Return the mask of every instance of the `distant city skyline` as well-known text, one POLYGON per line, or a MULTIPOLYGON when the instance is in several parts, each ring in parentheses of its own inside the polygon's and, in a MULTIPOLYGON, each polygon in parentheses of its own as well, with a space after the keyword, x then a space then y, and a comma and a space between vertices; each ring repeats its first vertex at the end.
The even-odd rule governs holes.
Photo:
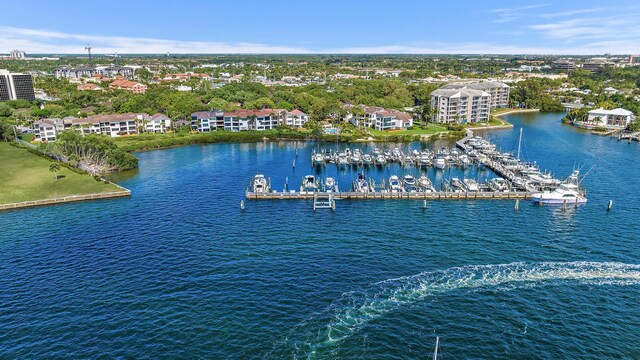
POLYGON ((86 43, 90 43, 94 54, 115 53, 265 53, 311 54, 318 53, 380 54, 547 54, 551 55, 634 54, 640 53, 640 8, 635 1, 611 0, 604 7, 601 1, 566 1, 556 4, 542 0, 521 2, 503 1, 480 3, 472 1, 445 2, 399 1, 328 1, 313 3, 286 0, 275 2, 252 1, 215 3, 201 0, 165 4, 148 1, 110 1, 106 8, 89 6, 77 0, 65 1, 64 6, 55 2, 36 0, 2 4, 5 15, 0 20, 0 53, 6 54, 15 49, 32 54, 82 54, 86 43))

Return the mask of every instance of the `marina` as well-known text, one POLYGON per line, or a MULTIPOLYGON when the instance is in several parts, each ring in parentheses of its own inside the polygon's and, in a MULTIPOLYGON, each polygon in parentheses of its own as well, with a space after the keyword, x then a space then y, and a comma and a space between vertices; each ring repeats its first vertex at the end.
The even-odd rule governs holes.
POLYGON ((263 174, 256 175, 246 190, 245 198, 256 200, 282 200, 330 198, 330 204, 335 199, 368 200, 380 199, 447 200, 492 199, 516 199, 531 200, 540 204, 561 205, 579 205, 587 201, 585 192, 579 187, 584 176, 580 177, 580 169, 574 169, 570 176, 564 180, 557 179, 550 172, 541 170, 538 164, 522 160, 523 144, 523 134, 521 128, 516 150, 509 152, 498 151, 495 144, 469 131, 466 137, 456 142, 456 148, 441 147, 437 151, 410 149, 404 151, 397 147, 390 149, 380 149, 375 146, 369 154, 358 148, 350 149, 314 151, 311 156, 311 163, 314 168, 335 164, 338 169, 354 167, 358 172, 350 187, 341 189, 333 177, 320 178, 314 175, 304 175, 299 190, 289 188, 288 177, 282 190, 275 189, 263 174), (429 169, 441 173, 451 167, 465 169, 472 167, 483 168, 493 173, 494 177, 482 181, 469 177, 442 177, 437 187, 424 171, 429 169), (395 174, 377 181, 367 176, 366 172, 370 167, 381 168, 395 164, 402 168, 413 166, 421 170, 419 178, 407 173, 401 175, 395 174))

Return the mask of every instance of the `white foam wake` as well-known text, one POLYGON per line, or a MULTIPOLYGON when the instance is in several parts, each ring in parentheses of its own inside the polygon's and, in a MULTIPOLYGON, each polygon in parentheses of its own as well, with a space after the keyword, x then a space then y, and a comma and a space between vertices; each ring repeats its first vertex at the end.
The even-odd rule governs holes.
MULTIPOLYGON (((328 323, 316 329, 307 329, 311 338, 293 345, 296 358, 303 352, 305 357, 312 357, 324 348, 334 346, 358 331, 369 322, 397 308, 413 304, 434 296, 452 291, 491 288, 501 290, 507 290, 530 286, 556 285, 569 282, 583 284, 635 285, 640 283, 640 265, 619 263, 585 262, 546 262, 542 263, 517 263, 493 265, 468 266, 452 268, 446 270, 422 273, 412 276, 390 279, 376 284, 362 294, 348 293, 342 296, 350 301, 346 306, 330 306, 331 315, 328 323)), ((297 329, 298 335, 305 332, 297 329)))

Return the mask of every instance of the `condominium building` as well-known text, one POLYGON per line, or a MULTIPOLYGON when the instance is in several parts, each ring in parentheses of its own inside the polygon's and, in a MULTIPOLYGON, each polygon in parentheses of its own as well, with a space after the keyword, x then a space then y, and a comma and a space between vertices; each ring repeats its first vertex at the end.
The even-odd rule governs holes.
POLYGON ((16 100, 21 99, 30 101, 35 100, 35 92, 34 92, 32 76, 28 74, 16 73, 12 73, 6 70, 0 70, 0 101, 16 100))
POLYGON ((442 86, 441 89, 469 89, 485 91, 491 95, 491 108, 505 108, 509 106, 509 101, 510 87, 502 82, 492 81, 484 81, 482 82, 460 83, 453 83, 442 86))
POLYGON ((68 66, 63 66, 56 69, 55 77, 60 78, 67 78, 71 79, 84 78, 90 78, 95 75, 99 75, 109 77, 122 76, 128 78, 134 76, 135 70, 133 67, 123 66, 78 66, 74 67, 68 66))
POLYGON ((63 119, 45 119, 39 120, 34 123, 34 129, 35 139, 39 141, 55 141, 59 132, 66 130, 74 130, 86 134, 103 134, 112 137, 118 137, 124 135, 138 134, 142 131, 159 133, 163 133, 171 127, 171 120, 166 116, 162 114, 156 114, 152 116, 142 113, 129 113, 125 114, 115 114, 90 116, 85 118, 67 117, 63 119))
POLYGON ((566 71, 571 71, 575 70, 576 66, 575 62, 570 60, 562 59, 561 59, 554 61, 552 64, 552 68, 553 70, 566 71))
POLYGON ((191 130, 201 132, 208 132, 220 130, 235 131, 257 130, 257 131, 274 129, 280 124, 299 128, 303 126, 309 119, 308 115, 297 109, 290 112, 282 109, 265 109, 255 110, 239 109, 231 112, 215 111, 200 111, 191 114, 191 130))
POLYGON ((437 114, 434 120, 441 123, 468 123, 485 122, 490 119, 491 98, 491 94, 485 91, 465 88, 460 89, 440 89, 436 90, 431 93, 431 107, 437 110, 437 114))
POLYGON ((344 107, 347 111, 347 113, 341 120, 351 122, 354 126, 363 127, 372 127, 379 131, 392 130, 397 130, 406 129, 413 126, 413 117, 407 113, 393 109, 387 109, 380 107, 360 105, 356 105, 363 111, 354 111, 355 106, 349 104, 344 107))

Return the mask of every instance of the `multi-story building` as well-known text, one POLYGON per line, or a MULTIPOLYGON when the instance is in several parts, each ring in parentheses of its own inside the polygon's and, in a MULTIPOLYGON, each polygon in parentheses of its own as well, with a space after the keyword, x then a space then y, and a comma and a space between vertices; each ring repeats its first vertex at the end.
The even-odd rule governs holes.
POLYGON ((41 141, 55 141, 59 132, 66 130, 74 130, 86 134, 103 134, 112 137, 118 137, 124 135, 128 135, 137 134, 143 131, 159 133, 163 133, 171 127, 171 120, 166 116, 162 114, 156 114, 152 116, 142 113, 128 113, 124 114, 96 115, 84 118, 68 117, 61 119, 44 119, 34 122, 34 129, 35 139, 41 141))
POLYGON ((191 114, 191 128, 193 131, 204 132, 209 132, 224 129, 224 112, 220 111, 199 111, 191 114))
POLYGON ((353 110, 356 106, 350 105, 346 105, 347 114, 342 120, 351 122, 354 126, 363 127, 372 127, 380 131, 389 130, 396 130, 405 129, 413 126, 413 119, 410 114, 393 109, 387 109, 380 107, 360 105, 357 106, 359 108, 363 111, 357 111, 353 110))
POLYGON ((584 70, 586 70, 595 73, 599 72, 608 67, 610 67, 614 65, 614 64, 608 61, 602 60, 594 60, 586 62, 582 66, 584 70))
POLYGON ((575 62, 570 60, 564 59, 560 59, 555 61, 552 63, 552 68, 553 70, 566 71, 571 71, 575 70, 576 66, 575 62))
POLYGON ((625 128, 636 119, 634 113, 626 109, 618 108, 611 110, 606 110, 602 108, 595 109, 588 112, 588 118, 587 122, 592 124, 595 126, 599 126, 615 128, 625 128))
POLYGON ((434 120, 441 123, 468 123, 487 122, 490 118, 491 100, 491 96, 488 92, 481 90, 464 88, 460 89, 440 89, 436 90, 431 93, 431 108, 437 110, 437 114, 434 120))
POLYGON ((485 91, 491 95, 491 108, 505 108, 509 106, 509 101, 510 87, 502 82, 492 81, 484 81, 482 82, 460 83, 453 83, 442 86, 440 89, 469 89, 485 91))
POLYGON ((118 78, 108 85, 110 89, 119 89, 131 92, 135 94, 142 94, 146 93, 147 86, 138 82, 128 80, 124 78, 118 78))
POLYGON ((284 112, 283 121, 284 125, 293 127, 298 128, 302 128, 306 122, 308 122, 309 118, 307 114, 297 109, 290 111, 284 112))
POLYGON ((63 66, 56 69, 56 73, 55 74, 57 78, 68 78, 72 79, 83 78, 90 78, 97 75, 108 77, 122 76, 129 78, 135 74, 135 70, 133 67, 123 66, 79 66, 75 67, 63 66))
POLYGON ((24 59, 26 58, 26 54, 24 51, 16 50, 12 50, 9 55, 11 59, 24 59))
POLYGON ((35 100, 35 92, 34 92, 32 76, 28 74, 16 73, 11 73, 6 70, 0 70, 0 101, 16 100, 21 99, 30 101, 35 100))

